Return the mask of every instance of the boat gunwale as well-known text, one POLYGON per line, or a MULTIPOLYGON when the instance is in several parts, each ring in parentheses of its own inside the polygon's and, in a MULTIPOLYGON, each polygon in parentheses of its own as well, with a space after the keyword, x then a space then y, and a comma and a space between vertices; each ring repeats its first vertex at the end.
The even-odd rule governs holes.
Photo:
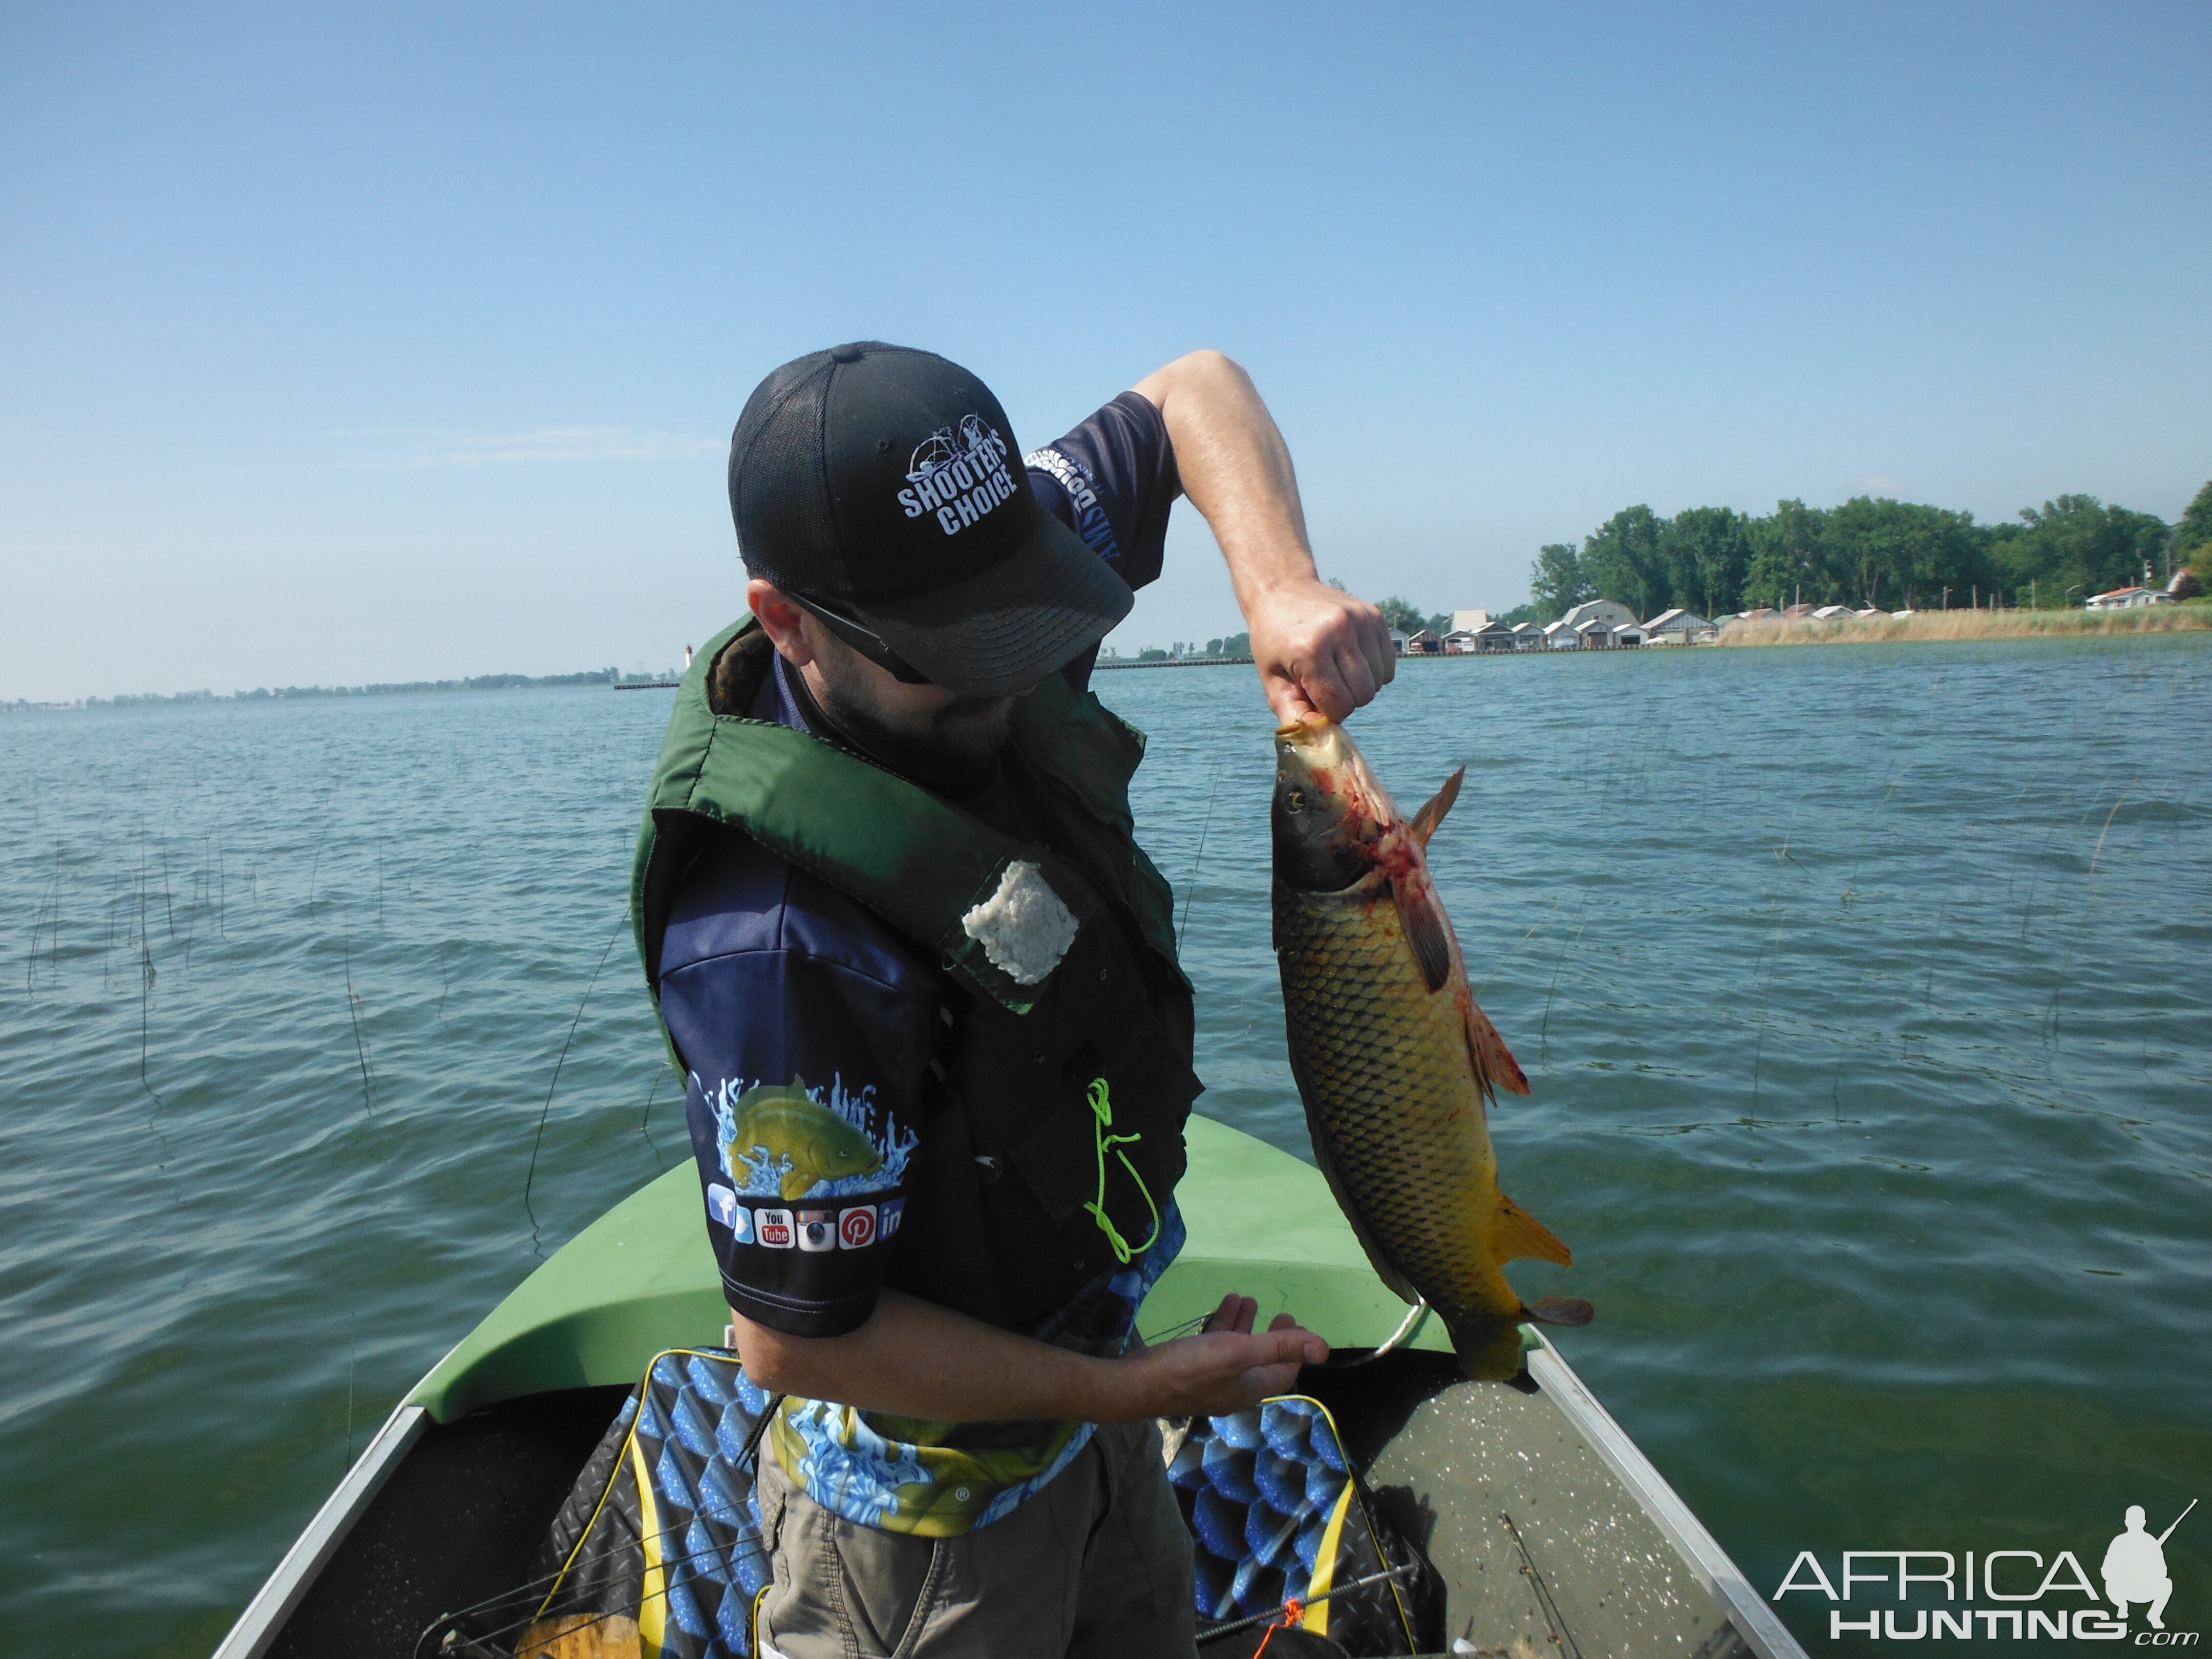
POLYGON ((1528 1351, 1528 1374, 1660 1530, 1699 1583, 1727 1613, 1740 1635, 1764 1659, 1809 1659, 1805 1650, 1703 1522, 1559 1352, 1547 1341, 1528 1351))
POLYGON ((237 1619, 210 1659, 258 1659, 275 1643, 353 1528, 423 1434, 432 1419, 425 1408, 404 1401, 398 1405, 237 1619))

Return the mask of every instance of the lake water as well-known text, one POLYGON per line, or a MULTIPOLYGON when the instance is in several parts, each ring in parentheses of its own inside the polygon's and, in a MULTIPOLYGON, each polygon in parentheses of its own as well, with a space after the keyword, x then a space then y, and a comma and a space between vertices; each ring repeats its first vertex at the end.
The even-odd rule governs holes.
MULTIPOLYGON (((2075 1551, 2093 1574, 2127 1504, 2145 1504, 2156 1532, 2212 1482, 2212 1065, 2206 994, 2212 956, 2212 641, 2146 641, 1663 653, 1412 664, 1353 731, 1408 808, 1463 763, 1468 784, 1431 853, 1483 1000, 1534 1085, 1495 1119, 1507 1189, 1575 1248, 1577 1267, 1516 1267, 1523 1292, 1587 1296, 1599 1322, 1560 1346, 1764 1590, 1804 1551, 1925 1549, 2075 1551)), ((536 1262, 615 1200, 686 1155, 679 1091, 661 1062, 623 914, 636 812, 672 694, 587 689, 0 715, 0 1651, 139 1656, 206 1653, 396 1399, 536 1262)), ((1185 953, 1200 990, 1201 1109, 1308 1156, 1287 1070, 1266 907, 1269 720, 1246 669, 1103 673, 1101 695, 1152 737, 1138 794, 1140 835, 1189 904, 1185 953)), ((2212 1621, 2212 1511, 2199 1511, 2168 1543, 2177 1629, 2212 1621)), ((1808 1643, 1830 1652, 1825 1600, 1791 1595, 1784 1609, 1808 1643)))

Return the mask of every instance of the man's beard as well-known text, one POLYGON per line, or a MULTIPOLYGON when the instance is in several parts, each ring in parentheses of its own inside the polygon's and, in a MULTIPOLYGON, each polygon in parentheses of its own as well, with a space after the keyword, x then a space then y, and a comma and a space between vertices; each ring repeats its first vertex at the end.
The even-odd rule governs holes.
POLYGON ((825 653, 815 659, 822 676, 823 712, 857 744, 883 763, 925 784, 957 787, 979 783, 988 778, 1008 735, 1013 697, 961 697, 938 708, 916 726, 895 726, 888 721, 871 696, 869 685, 855 668, 825 653))

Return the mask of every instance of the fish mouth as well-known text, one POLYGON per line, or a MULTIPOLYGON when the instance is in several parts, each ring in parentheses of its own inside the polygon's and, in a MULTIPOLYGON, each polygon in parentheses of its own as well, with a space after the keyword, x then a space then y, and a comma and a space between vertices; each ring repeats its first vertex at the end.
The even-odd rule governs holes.
POLYGON ((1279 767, 1293 768, 1309 778, 1314 787, 1346 802, 1370 824, 1370 834, 1380 831, 1400 817, 1394 802, 1342 726, 1322 717, 1291 722, 1279 727, 1275 734, 1279 767))

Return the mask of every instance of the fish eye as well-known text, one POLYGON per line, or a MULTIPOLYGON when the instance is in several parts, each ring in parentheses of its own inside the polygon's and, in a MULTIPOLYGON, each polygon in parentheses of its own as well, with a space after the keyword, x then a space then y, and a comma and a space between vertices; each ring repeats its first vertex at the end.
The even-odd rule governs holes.
POLYGON ((1286 810, 1293 813, 1302 812, 1305 804, 1305 798, 1303 790, 1293 789, 1287 793, 1285 800, 1286 810))

